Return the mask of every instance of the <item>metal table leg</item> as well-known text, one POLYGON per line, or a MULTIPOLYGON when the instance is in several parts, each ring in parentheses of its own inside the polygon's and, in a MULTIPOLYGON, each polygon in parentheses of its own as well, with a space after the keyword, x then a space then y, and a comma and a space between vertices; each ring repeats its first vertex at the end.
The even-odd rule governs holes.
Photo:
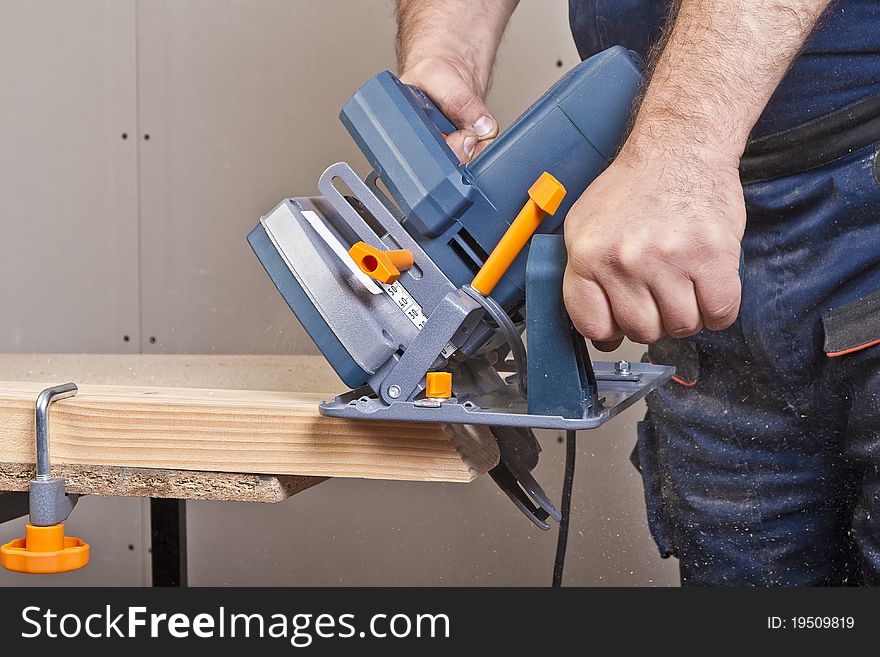
POLYGON ((0 494, 0 523, 4 523, 29 514, 29 496, 27 492, 6 492, 0 494))
POLYGON ((186 500, 150 498, 152 568, 152 587, 187 587, 186 500))

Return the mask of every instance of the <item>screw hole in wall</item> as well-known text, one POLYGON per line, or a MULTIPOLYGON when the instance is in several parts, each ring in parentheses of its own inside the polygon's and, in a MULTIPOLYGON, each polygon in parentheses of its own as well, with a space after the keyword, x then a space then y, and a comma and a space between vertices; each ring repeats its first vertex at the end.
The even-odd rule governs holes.
POLYGON ((121 138, 124 140, 127 140, 128 138, 128 134, 124 132, 124 133, 121 134, 121 138))
POLYGON ((150 138, 151 138, 149 133, 143 135, 144 140, 150 140, 150 138))
POLYGON ((563 65, 563 61, 560 59, 559 58, 556 62, 556 66, 561 68, 563 65))
POLYGON ((130 341, 130 336, 128 335, 123 335, 122 340, 127 343, 128 342, 130 341))
POLYGON ((151 336, 149 339, 149 343, 151 344, 155 344, 156 342, 156 338, 151 336))

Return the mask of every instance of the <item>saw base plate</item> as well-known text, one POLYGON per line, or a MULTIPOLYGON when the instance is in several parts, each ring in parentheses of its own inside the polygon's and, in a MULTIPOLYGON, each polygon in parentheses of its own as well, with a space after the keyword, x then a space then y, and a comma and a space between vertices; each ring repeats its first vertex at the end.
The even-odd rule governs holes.
POLYGON ((361 388, 336 397, 331 401, 321 403, 319 407, 321 415, 358 420, 424 422, 522 427, 536 429, 583 430, 597 428, 670 379, 675 373, 675 367, 633 362, 630 374, 613 379, 614 364, 609 362, 595 362, 598 391, 598 407, 586 409, 583 418, 566 418, 559 416, 529 414, 526 401, 516 390, 516 385, 509 385, 498 391, 478 397, 465 398, 451 398, 438 403, 434 400, 397 401, 387 405, 376 397, 369 388, 361 388))

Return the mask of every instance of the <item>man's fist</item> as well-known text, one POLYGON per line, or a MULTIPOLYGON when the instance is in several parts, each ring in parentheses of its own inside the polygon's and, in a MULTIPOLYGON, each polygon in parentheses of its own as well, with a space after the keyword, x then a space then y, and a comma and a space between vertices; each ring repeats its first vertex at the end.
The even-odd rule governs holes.
POLYGON ((745 227, 746 215, 736 158, 724 158, 714 153, 702 153, 697 149, 642 151, 625 146, 616 160, 589 187, 571 209, 565 221, 565 237, 569 258, 564 280, 564 300, 575 327, 602 350, 616 349, 624 336, 636 342, 649 344, 664 336, 687 337, 702 329, 721 330, 734 322, 739 310, 741 289, 739 276, 740 242, 745 227))
POLYGON ((447 143, 462 163, 469 162, 484 146, 487 141, 498 135, 497 123, 488 110, 483 99, 485 93, 476 76, 464 62, 454 58, 437 56, 418 60, 406 69, 400 76, 401 81, 422 89, 444 114, 459 130, 447 137, 447 143))

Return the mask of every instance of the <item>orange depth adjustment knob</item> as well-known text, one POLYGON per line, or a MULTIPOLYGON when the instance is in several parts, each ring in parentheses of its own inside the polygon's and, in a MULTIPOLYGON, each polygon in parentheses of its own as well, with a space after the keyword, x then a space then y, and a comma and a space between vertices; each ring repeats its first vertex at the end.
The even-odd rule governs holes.
POLYGON ((370 277, 382 283, 391 284, 397 280, 401 272, 406 270, 413 266, 414 261, 412 253, 407 249, 393 250, 381 250, 361 241, 353 245, 349 251, 349 254, 361 270, 370 277))
POLYGON ((89 563, 90 546, 78 538, 65 536, 63 524, 45 527, 26 524, 26 537, 16 539, 0 547, 0 565, 11 571, 32 574, 52 574, 66 572, 82 568, 89 563))
POLYGON ((434 399, 448 399, 452 397, 452 374, 448 372, 428 372, 426 376, 426 397, 434 399))
POLYGON ((563 185, 545 170, 528 191, 529 199, 509 227, 471 283, 472 287, 485 296, 489 295, 534 233, 545 216, 555 214, 566 195, 566 191, 563 185))

